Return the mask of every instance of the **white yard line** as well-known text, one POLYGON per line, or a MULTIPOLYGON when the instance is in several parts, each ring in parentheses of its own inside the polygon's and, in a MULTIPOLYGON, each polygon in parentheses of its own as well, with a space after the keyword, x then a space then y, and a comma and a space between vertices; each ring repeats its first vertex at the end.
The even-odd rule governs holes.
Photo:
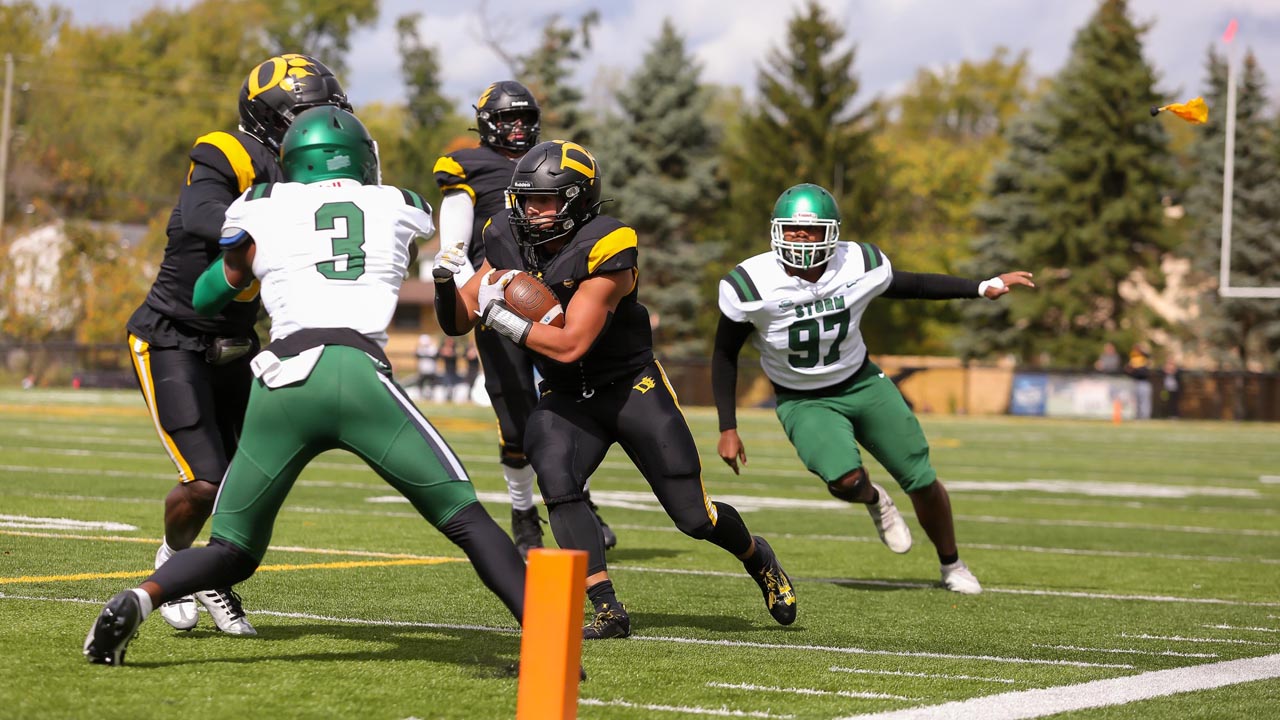
POLYGON ((1274 646, 1280 643, 1234 639, 1216 638, 1202 638, 1175 636, 1165 636, 1145 634, 1120 633, 1120 637, 1132 639, 1157 640, 1175 642, 1252 645, 1263 646, 1274 646))
POLYGON ((1273 633, 1280 633, 1280 628, 1257 627, 1245 626, 1235 626, 1223 624, 1207 624, 1200 627, 1215 629, 1234 630, 1273 633))
POLYGON ((844 690, 834 691, 809 688, 787 688, 772 686, 767 686, 745 683, 727 683, 707 681, 706 686, 712 688, 742 690, 752 692, 768 692, 812 696, 834 696, 858 699, 893 700, 906 701, 917 701, 922 698, 913 698, 890 694, 871 692, 848 691, 844 690))
POLYGON ((847 717, 841 720, 872 718, 879 720, 1014 720, 1049 716, 1070 711, 1127 704, 1181 693, 1212 689, 1241 683, 1280 677, 1280 654, 1220 662, 1093 681, 1072 685, 1011 692, 930 706, 847 717))
POLYGON ((619 707, 631 709, 640 709, 656 712, 666 712, 690 715, 699 715, 720 717, 753 718, 786 720, 796 717, 790 714, 779 715, 761 711, 751 711, 733 710, 726 708, 709 708, 693 706, 678 706, 636 703, 620 699, 604 700, 593 698, 580 698, 579 705, 598 707, 619 707))
POLYGON ((1111 648, 1092 648, 1067 645, 1057 645, 1033 643, 1032 647, 1073 651, 1121 654, 1133 654, 1142 655, 1199 658, 1214 658, 1219 657, 1218 653, 1186 653, 1174 651, 1150 651, 1133 649, 1111 648))
POLYGON ((829 671, 858 674, 886 675, 951 680, 962 680, 1010 684, 1017 684, 1022 681, 1011 679, 961 675, 936 674, 886 670, 875 670, 832 666, 829 671))
POLYGON ((1084 520, 1037 518, 1017 518, 982 515, 955 515, 955 519, 970 522, 1005 524, 1113 529, 1216 535, 1232 535, 1264 537, 1280 537, 1280 531, 1276 530, 1241 528, 1219 528, 1200 526, 1187 526, 1084 520))

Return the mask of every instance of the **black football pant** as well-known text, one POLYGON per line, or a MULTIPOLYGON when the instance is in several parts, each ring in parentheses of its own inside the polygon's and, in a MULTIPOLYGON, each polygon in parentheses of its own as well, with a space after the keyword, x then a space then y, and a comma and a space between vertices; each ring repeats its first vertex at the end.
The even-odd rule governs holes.
POLYGON ((477 351, 485 376, 485 388, 498 420, 499 430, 500 457, 502 464, 515 468, 522 468, 529 464, 524 452, 526 427, 538 397, 534 381, 533 365, 525 351, 506 338, 487 328, 477 327, 474 334, 477 351))

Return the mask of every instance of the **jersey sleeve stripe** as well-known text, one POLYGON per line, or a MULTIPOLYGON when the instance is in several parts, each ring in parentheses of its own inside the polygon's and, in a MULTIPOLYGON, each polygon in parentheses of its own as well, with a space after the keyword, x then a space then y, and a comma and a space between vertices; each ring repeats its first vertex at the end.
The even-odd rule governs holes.
POLYGON ((446 194, 452 191, 463 191, 469 195, 473 205, 476 203, 476 195, 475 191, 470 185, 463 183, 459 183, 455 184, 448 184, 440 186, 442 193, 446 194))
POLYGON ((859 243, 864 259, 864 267, 866 272, 870 272, 878 267, 882 264, 881 254, 878 248, 872 244, 868 243, 859 243))
POLYGON ((259 184, 254 186, 247 192, 245 197, 246 201, 250 201, 260 199, 264 197, 270 197, 273 185, 274 184, 267 183, 265 184, 259 184))
POLYGON ((437 160, 433 169, 433 173, 446 173, 464 179, 466 178, 466 173, 462 166, 454 158, 447 156, 441 156, 437 160))
POLYGON ((624 250, 637 247, 637 236, 635 230, 629 227, 621 227, 610 232, 595 243, 588 257, 587 270, 589 274, 594 273, 601 264, 624 250))
POLYGON ((422 197, 417 193, 408 189, 400 188, 400 191, 407 205, 412 206, 420 210, 425 210, 425 203, 422 197))
POLYGON ((761 297, 758 289, 744 268, 740 265, 730 272, 727 277, 738 296, 740 301, 745 302, 756 302, 760 301, 761 297))
POLYGON ((204 143, 214 146, 224 154, 236 175, 240 193, 244 192, 252 185, 256 175, 250 155, 240 142, 233 136, 224 132, 213 132, 200 137, 196 141, 196 145, 204 143))

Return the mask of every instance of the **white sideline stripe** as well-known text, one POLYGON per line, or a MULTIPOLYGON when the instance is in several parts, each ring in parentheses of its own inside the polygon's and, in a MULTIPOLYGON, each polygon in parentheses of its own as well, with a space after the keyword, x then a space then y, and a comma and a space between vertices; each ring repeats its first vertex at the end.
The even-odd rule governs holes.
POLYGON ((20 528, 25 529, 78 530, 78 531, 95 530, 126 532, 137 531, 138 527, 129 524, 106 521, 88 521, 63 518, 33 517, 29 516, 0 514, 0 527, 20 528))
POLYGON ((1164 636, 1145 634, 1137 634, 1121 633, 1120 637, 1132 639, 1159 640, 1165 641, 1220 644, 1234 644, 1268 646, 1274 646, 1280 643, 1236 639, 1214 638, 1197 638, 1177 636, 1164 636))
POLYGON ((741 690, 753 692, 770 692, 814 696, 835 696, 862 699, 913 701, 922 699, 882 693, 851 691, 844 690, 834 691, 809 688, 788 688, 741 683, 736 684, 711 681, 706 683, 707 687, 713 688, 741 690))
POLYGON ((1017 684, 1022 681, 1012 679, 959 675, 936 674, 913 672, 885 670, 875 670, 832 666, 829 671, 859 674, 885 675, 954 680, 967 680, 1008 684, 1017 684))
POLYGON ((580 698, 578 704, 597 707, 621 707, 631 709, 641 709, 658 712, 669 712, 690 715, 699 715, 725 717, 760 718, 765 719, 790 720, 794 715, 778 715, 760 711, 751 711, 731 710, 723 707, 718 709, 692 706, 677 706, 635 703, 623 700, 603 700, 592 698, 580 698))
POLYGON ((1120 705, 1176 694, 1217 688, 1241 683, 1280 677, 1280 654, 1205 664, 1183 668, 1156 671, 1071 685, 1011 692, 911 709, 853 716, 839 720, 870 718, 884 720, 1014 720, 1049 716, 1071 711, 1120 705))
POLYGON ((1000 656, 881 650, 876 650, 853 647, 844 647, 798 644, 767 643, 747 641, 695 639, 666 636, 644 636, 632 634, 631 641, 667 642, 705 646, 722 647, 733 647, 776 650, 794 650, 828 652, 844 654, 964 660, 975 660, 992 662, 1099 668, 1133 669, 1134 665, 1122 664, 1093 663, 1078 661, 1008 657, 1000 656))
POLYGON ((1256 489, 1194 485, 1161 485, 1131 482, 1110 482, 1079 480, 1031 478, 1023 481, 974 481, 949 479, 945 484, 948 491, 1026 492, 1030 491, 1108 497, 1129 497, 1182 499, 1193 496, 1237 497, 1255 498, 1262 496, 1256 489))
MULTIPOLYGON (((1280 628, 1255 627, 1247 626, 1235 626, 1223 624, 1207 624, 1200 627, 1212 629, 1237 630, 1274 633, 1280 633, 1280 628)), ((1273 618, 1276 616, 1268 616, 1273 618)))
POLYGON ((1259 481, 1264 484, 1280 484, 1280 475, 1262 475, 1259 477, 1259 481))
POLYGON ((1041 526, 1055 526, 1134 530, 1147 530, 1161 532, 1174 532, 1215 535, 1234 535, 1268 537, 1280 537, 1280 531, 1244 528, 1218 528, 1199 526, 1181 526, 1104 521, 1034 518, 1014 518, 984 515, 954 515, 955 519, 970 522, 979 522, 999 524, 1027 524, 1041 526))
POLYGON ((1033 643, 1031 647, 1087 652, 1130 654, 1157 656, 1200 658, 1214 658, 1219 657, 1218 653, 1186 653, 1174 651, 1151 651, 1132 649, 1110 648, 1092 648, 1067 645, 1057 645, 1033 643))

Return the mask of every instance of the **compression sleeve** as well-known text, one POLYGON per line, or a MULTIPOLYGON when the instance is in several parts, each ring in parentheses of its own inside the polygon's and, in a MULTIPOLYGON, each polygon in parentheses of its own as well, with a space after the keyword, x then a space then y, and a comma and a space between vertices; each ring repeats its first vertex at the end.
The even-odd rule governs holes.
POLYGON ((916 273, 894 270, 891 283, 882 296, 886 298, 911 299, 958 299, 979 297, 979 281, 944 274, 916 273))
MULTIPOLYGON (((464 257, 468 254, 473 235, 473 229, 475 221, 475 208, 470 198, 465 192, 455 191, 446 194, 440 203, 439 224, 440 252, 461 243, 464 257)), ((459 286, 464 285, 474 273, 474 268, 467 262, 457 274, 456 282, 459 286)))
POLYGON ((736 428, 736 390, 738 371, 738 358, 742 347, 755 328, 753 324, 744 322, 735 322, 721 313, 715 337, 711 363, 713 394, 719 419, 720 432, 736 428))
POLYGON ((196 312, 203 316, 212 316, 218 313, 240 293, 241 289, 234 287, 226 280, 223 257, 219 256, 201 275, 197 280, 193 289, 192 305, 196 312))

